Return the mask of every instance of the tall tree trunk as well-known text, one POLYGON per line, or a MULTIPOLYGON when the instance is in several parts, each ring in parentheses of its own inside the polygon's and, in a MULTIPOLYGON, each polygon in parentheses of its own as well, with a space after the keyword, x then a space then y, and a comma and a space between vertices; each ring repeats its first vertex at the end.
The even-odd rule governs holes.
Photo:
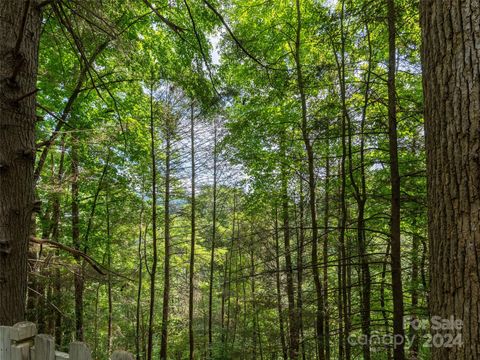
POLYGON ((173 135, 173 119, 169 117, 166 120, 166 128, 165 171, 165 182, 164 205, 164 238, 165 243, 164 276, 164 282, 162 312, 161 346, 160 351, 160 360, 167 360, 168 356, 168 331, 170 291, 170 254, 171 250, 170 246, 170 205, 171 159, 171 143, 173 135))
MULTIPOLYGON (((244 250, 243 248, 239 250, 240 273, 240 279, 242 279, 241 284, 242 282, 242 293, 243 313, 243 317, 242 321, 243 331, 244 334, 248 334, 249 332, 247 316, 247 304, 246 285, 246 281, 244 280, 246 276, 245 272, 246 268, 243 263, 243 258, 242 254, 244 250)), ((246 336, 242 336, 242 348, 246 350, 246 336)), ((245 359, 248 353, 248 352, 244 350, 242 358, 245 359)))
POLYGON ((153 344, 153 332, 155 308, 155 296, 156 274, 158 263, 157 238, 157 173, 155 137, 153 98, 153 81, 152 83, 150 93, 150 129, 151 143, 150 145, 152 173, 152 189, 151 193, 152 201, 152 236, 153 256, 152 265, 150 273, 150 297, 149 314, 148 335, 147 356, 147 360, 152 360, 153 344))
MULTIPOLYGON (((78 139, 72 136, 71 155, 72 168, 71 193, 72 199, 71 203, 72 219, 72 239, 73 247, 77 250, 81 251, 81 246, 79 222, 79 169, 78 146, 78 139)), ((77 264, 76 265, 74 276, 75 300, 75 337, 77 341, 83 341, 84 337, 83 324, 83 306, 84 284, 84 271, 82 258, 76 254, 75 259, 77 264)))
POLYGON ((325 162, 325 197, 324 202, 325 204, 323 222, 324 227, 323 246, 323 297, 325 313, 324 319, 325 325, 325 359, 330 360, 330 322, 328 289, 329 289, 328 273, 329 255, 328 250, 329 246, 330 202, 330 159, 329 155, 330 148, 328 123, 327 125, 326 137, 327 139, 326 150, 327 154, 325 162))
POLYGON ((282 301, 281 296, 281 285, 280 274, 281 270, 280 263, 279 235, 278 220, 278 212, 276 207, 275 210, 275 226, 274 230, 275 242, 275 251, 276 273, 276 279, 277 301, 277 306, 279 321, 280 342, 281 344, 283 359, 288 359, 287 347, 285 337, 284 322, 282 301))
POLYGON ((304 204, 304 198, 303 181, 302 177, 299 177, 299 190, 300 194, 299 203, 299 224, 297 234, 297 315, 302 359, 306 360, 306 355, 304 331, 303 312, 303 272, 304 264, 303 260, 305 244, 305 221, 304 217, 305 213, 304 204))
MULTIPOLYGON (((112 348, 112 337, 113 315, 113 309, 112 288, 112 284, 111 271, 108 270, 107 279, 108 310, 107 336, 107 356, 111 356, 110 355, 112 348)), ((110 209, 109 202, 109 187, 107 186, 105 201, 106 201, 106 216, 107 238, 107 264, 109 270, 112 268, 112 259, 111 236, 110 209)))
POLYGON ((315 324, 316 330, 317 344, 319 351, 319 360, 323 360, 325 356, 324 339, 323 314, 324 314, 322 292, 322 288, 318 265, 318 230, 316 204, 316 194, 315 163, 313 145, 310 136, 307 117, 307 105, 301 58, 301 40, 302 22, 300 0, 296 0, 296 8, 297 22, 295 48, 295 58, 297 81, 298 89, 300 94, 301 110, 301 130, 308 162, 308 174, 309 196, 310 213, 312 230, 312 271, 316 294, 316 320, 315 324))
POLYGON ((251 282, 251 293, 252 299, 251 299, 253 314, 253 330, 252 334, 253 344, 253 360, 255 360, 257 356, 257 341, 260 356, 260 360, 263 360, 263 352, 260 327, 258 313, 258 308, 256 296, 256 285, 255 278, 256 274, 255 272, 254 249, 254 245, 252 242, 250 245, 250 256, 251 270, 250 274, 251 282))
POLYGON ((424 71, 425 117, 429 214, 429 227, 431 290, 429 302, 431 316, 450 317, 463 321, 463 329, 449 332, 454 337, 461 333, 463 346, 443 347, 432 348, 432 358, 440 360, 449 359, 477 359, 480 353, 480 282, 478 253, 480 253, 480 157, 480 92, 479 88, 480 50, 478 46, 480 9, 478 1, 467 0, 463 1, 446 0, 442 1, 421 0, 421 19, 423 38, 422 58, 424 71))
MULTIPOLYGON (((55 269, 54 280, 54 301, 57 308, 60 308, 62 301, 62 282, 60 270, 58 267, 55 269)), ((55 343, 60 346, 62 343, 63 330, 62 327, 63 322, 62 313, 56 309, 55 314, 55 318, 54 333, 55 343)), ((52 241, 56 241, 53 238, 52 241)))
MULTIPOLYGON (((417 360, 419 353, 419 341, 417 332, 414 325, 418 321, 418 317, 417 310, 418 312, 419 295, 418 291, 419 279, 419 236, 416 234, 412 234, 412 251, 411 262, 412 266, 411 275, 411 309, 410 322, 409 337, 412 341, 409 351, 409 358, 412 360, 417 360)), ((416 220, 413 220, 412 226, 415 230, 416 226, 416 220)))
MULTIPOLYGON (((235 305, 234 309, 233 322, 232 339, 230 347, 235 350, 235 344, 237 331, 238 317, 240 311, 239 298, 239 294, 240 294, 238 281, 235 281, 235 305)), ((240 270, 239 267, 239 263, 238 259, 236 259, 235 274, 239 274, 240 270)), ((238 240, 239 236, 237 236, 238 240)))
POLYGON ((337 281, 338 285, 337 292, 337 299, 338 321, 338 356, 339 360, 343 360, 345 357, 345 342, 344 327, 343 304, 343 284, 342 279, 343 267, 343 263, 341 255, 342 252, 340 243, 337 247, 337 281))
MULTIPOLYGON (((39 333, 46 333, 46 314, 47 308, 46 285, 48 288, 47 278, 49 280, 48 269, 43 269, 39 265, 42 260, 43 248, 41 245, 36 255, 36 262, 31 272, 32 277, 39 277, 35 282, 34 292, 36 296, 35 309, 27 309, 27 311, 32 310, 36 313, 36 320, 37 328, 39 333)), ((50 236, 50 228, 49 224, 52 220, 51 215, 51 209, 52 205, 49 200, 47 207, 43 216, 43 220, 46 224, 42 226, 42 232, 41 236, 44 240, 50 236)), ((51 170, 53 175, 53 167, 54 165, 53 158, 51 158, 51 170)), ((35 231, 31 231, 34 235, 35 231)))
POLYGON ((349 339, 351 333, 352 327, 352 321, 351 317, 352 311, 352 280, 351 248, 352 250, 351 241, 351 237, 347 236, 346 239, 346 260, 344 263, 346 274, 346 282, 343 290, 346 292, 345 299, 346 297, 346 301, 344 304, 345 308, 344 309, 345 318, 349 321, 346 321, 346 350, 346 358, 347 360, 351 358, 351 345, 349 339))
MULTIPOLYGON (((235 349, 236 334, 237 334, 238 317, 240 312, 240 307, 239 303, 240 299, 239 294, 240 294, 238 277, 235 281, 235 304, 233 320, 234 324, 233 325, 233 330, 231 346, 232 349, 235 349)), ((236 246, 236 250, 240 252, 240 242, 239 244, 240 238, 240 222, 241 221, 237 220, 237 225, 236 246)), ((235 274, 240 274, 241 270, 241 262, 239 261, 240 253, 235 259, 235 274)))
MULTIPOLYGON (((391 244, 388 242, 387 246, 384 259, 382 266, 381 280, 380 289, 380 303, 382 316, 384 325, 385 333, 386 335, 390 335, 389 317, 387 313, 386 302, 385 292, 386 284, 387 269, 388 261, 390 257, 390 252, 391 244)), ((387 359, 389 360, 392 358, 391 353, 391 349, 389 346, 387 349, 387 359)))
POLYGON ((191 182, 191 230, 190 253, 189 276, 189 356, 190 360, 194 360, 194 343, 193 320, 194 295, 195 251, 195 246, 196 234, 195 230, 196 210, 196 205, 195 172, 195 139, 194 116, 194 108, 192 102, 191 107, 191 182))
POLYGON ((53 289, 53 285, 54 287, 53 280, 52 282, 53 276, 51 275, 55 274, 51 271, 47 271, 46 275, 48 278, 48 286, 46 290, 46 305, 49 306, 51 311, 48 313, 46 321, 46 333, 50 334, 54 334, 55 328, 55 316, 57 311, 53 308, 52 304, 54 304, 53 289), (53 314, 52 312, 53 309, 53 314))
POLYGON ((224 258, 223 275, 222 293, 221 298, 221 333, 220 331, 221 336, 222 352, 222 356, 226 356, 224 355, 225 349, 225 321, 226 323, 225 314, 226 300, 227 292, 226 294, 227 284, 227 275, 228 271, 229 255, 227 251, 224 258))
POLYGON ((224 278, 224 283, 222 295, 222 309, 224 305, 223 303, 226 299, 227 304, 226 305, 227 309, 226 318, 226 324, 224 329, 224 310, 222 310, 222 332, 223 352, 224 357, 228 352, 230 329, 231 298, 231 282, 232 266, 235 241, 235 226, 236 220, 237 202, 236 193, 234 193, 233 198, 233 207, 232 230, 230 243, 229 250, 226 255, 225 271, 224 278))
POLYGON ((2 60, 0 62, 0 227, 0 325, 11 325, 25 319, 24 315, 27 287, 27 263, 28 241, 32 226, 32 214, 35 207, 34 183, 33 178, 35 154, 36 85, 41 14, 35 1, 11 0, 0 2, 0 51, 2 60))
MULTIPOLYGON (((360 145, 360 187, 358 195, 357 235, 358 239, 359 251, 361 259, 361 277, 363 285, 362 304, 362 330, 367 339, 370 339, 371 333, 370 325, 371 323, 371 306, 370 302, 371 294, 371 275, 370 270, 364 217, 367 198, 366 187, 365 162, 365 127, 369 102, 371 73, 373 54, 370 38, 370 31, 367 23, 366 30, 369 55, 367 72, 365 82, 364 104, 362 110, 361 126, 360 130, 361 134, 360 145)), ((371 357, 369 341, 363 347, 364 360, 369 360, 371 357)))
POLYGON ((140 219, 138 241, 137 255, 138 257, 138 283, 137 288, 136 311, 136 323, 135 338, 136 360, 143 358, 141 353, 143 349, 141 345, 141 341, 144 335, 143 330, 141 334, 141 316, 142 312, 141 301, 142 293, 143 271, 143 265, 142 250, 143 238, 142 234, 143 228, 143 218, 144 204, 144 200, 142 197, 142 203, 140 213, 140 219))
MULTIPOLYGON (((388 107, 389 141, 390 167, 391 197, 391 217, 390 222, 391 256, 392 293, 393 299, 393 320, 394 336, 404 339, 403 318, 403 296, 401 262, 400 213, 400 180, 398 158, 397 123, 396 100, 396 18, 395 0, 388 0, 387 3, 388 14, 387 19, 388 24, 389 44, 388 85, 388 107)), ((394 342, 394 360, 401 360, 405 359, 403 339, 400 343, 394 342)))
POLYGON ((217 126, 216 121, 214 125, 214 129, 213 170, 213 201, 212 224, 212 237, 210 259, 210 267, 209 290, 208 324, 208 350, 209 358, 212 358, 213 328, 212 320, 213 310, 213 291, 214 269, 214 263, 216 240, 216 220, 217 216, 216 212, 217 200, 217 126))
POLYGON ((345 32, 344 28, 345 8, 345 0, 341 1, 341 48, 339 68, 339 76, 341 91, 342 112, 341 121, 341 141, 342 153, 340 167, 341 165, 341 179, 340 202, 341 211, 339 240, 341 272, 341 285, 340 283, 342 301, 343 335, 345 358, 347 360, 351 359, 351 347, 348 339, 349 337, 351 324, 350 315, 347 310, 349 308, 348 303, 348 269, 347 260, 346 233, 348 210, 346 198, 347 176, 346 170, 347 148, 347 129, 348 113, 346 103, 345 50, 345 32))
MULTIPOLYGON (((297 359, 299 350, 299 338, 297 314, 295 306, 295 296, 294 281, 293 268, 291 256, 290 235, 289 203, 287 169, 286 168, 285 161, 282 161, 281 170, 281 187, 283 230, 285 261, 287 284, 288 311, 289 319, 289 356, 291 360, 297 359)), ((285 133, 283 133, 280 147, 284 158, 286 158, 286 142, 285 133)))
MULTIPOLYGON (((60 142, 61 150, 60 162, 55 186, 56 186, 55 197, 53 202, 52 221, 50 232, 52 241, 58 242, 60 235, 60 223, 61 211, 60 202, 61 198, 60 191, 62 184, 64 173, 64 162, 66 149, 65 146, 65 135, 63 135, 60 142)), ((54 301, 57 308, 60 308, 62 301, 62 283, 60 269, 57 265, 55 269, 54 278, 53 283, 54 281, 54 301)), ((55 323, 54 328, 55 342, 58 346, 62 344, 62 313, 56 309, 55 314, 55 323)), ((58 256, 58 250, 55 255, 58 256)))
MULTIPOLYGON (((370 332, 371 312, 370 307, 371 277, 366 242, 365 223, 366 189, 365 162, 365 142, 364 135, 366 118, 369 101, 372 54, 369 29, 367 24, 366 31, 369 51, 368 68, 366 72, 364 100, 361 117, 360 128, 360 144, 359 155, 360 179, 358 184, 353 171, 354 166, 352 146, 352 122, 350 118, 346 104, 345 71, 344 50, 344 43, 342 46, 341 76, 342 85, 342 104, 344 116, 347 121, 348 137, 348 165, 350 182, 354 191, 353 195, 357 203, 357 243, 360 262, 361 294, 361 322, 362 334, 366 339, 370 339, 370 332)), ((371 356, 369 341, 365 341, 362 347, 363 355, 364 360, 370 360, 371 356)), ((343 37, 342 44, 346 40, 343 37)))
POLYGON ((99 315, 98 311, 100 287, 102 285, 98 284, 96 287, 96 292, 94 310, 94 335, 93 354, 94 358, 97 358, 98 350, 98 344, 99 340, 98 331, 98 326, 99 320, 98 322, 99 315))

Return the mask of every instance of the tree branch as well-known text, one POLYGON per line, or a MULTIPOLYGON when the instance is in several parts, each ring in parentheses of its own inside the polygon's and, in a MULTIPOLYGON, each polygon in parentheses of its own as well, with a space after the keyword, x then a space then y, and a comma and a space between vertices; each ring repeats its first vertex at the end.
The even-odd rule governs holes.
POLYGON ((227 23, 224 18, 212 4, 207 0, 203 0, 203 1, 206 5, 217 17, 222 23, 229 34, 240 49, 251 59, 262 67, 267 69, 271 68, 269 66, 264 64, 247 50, 233 32, 227 23))
POLYGON ((83 258, 86 262, 90 264, 95 271, 102 275, 107 275, 99 266, 96 261, 86 254, 81 251, 77 250, 73 248, 51 240, 45 239, 40 239, 32 236, 29 241, 41 245, 49 245, 55 248, 57 248, 68 252, 74 256, 79 256, 83 258))
POLYGON ((185 31, 185 29, 175 24, 163 16, 148 0, 143 0, 144 3, 157 15, 159 19, 163 22, 175 32, 178 33, 185 31))

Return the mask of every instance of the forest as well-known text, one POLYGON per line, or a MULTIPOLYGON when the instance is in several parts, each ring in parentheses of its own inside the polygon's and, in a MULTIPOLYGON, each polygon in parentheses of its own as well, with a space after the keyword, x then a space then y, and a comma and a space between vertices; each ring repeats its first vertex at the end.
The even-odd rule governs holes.
POLYGON ((480 0, 0 0, 0 325, 11 326, 23 320, 35 323, 40 333, 53 335, 57 349, 64 350, 75 340, 87 342, 95 360, 109 359, 114 349, 130 351, 136 359, 283 360, 441 360, 480 359, 480 99, 480 0))

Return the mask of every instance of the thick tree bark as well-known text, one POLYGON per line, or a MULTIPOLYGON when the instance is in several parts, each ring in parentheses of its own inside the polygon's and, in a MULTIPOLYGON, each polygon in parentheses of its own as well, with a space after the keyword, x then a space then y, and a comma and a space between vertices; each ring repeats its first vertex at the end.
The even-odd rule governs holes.
MULTIPOLYGON (((404 312, 401 261, 400 214, 400 180, 398 158, 397 124, 396 103, 396 12, 394 0, 388 0, 387 3, 388 14, 387 19, 388 24, 389 44, 388 83, 388 107, 389 141, 390 167, 391 199, 390 233, 391 243, 391 265, 393 308, 393 320, 394 336, 404 338, 403 319, 404 312)), ((394 345, 394 360, 402 360, 405 358, 404 349, 404 343, 402 340, 399 344, 394 345)))
POLYGON ((432 348, 432 358, 440 360, 447 359, 477 359, 480 353, 480 287, 478 254, 480 250, 480 120, 480 50, 478 43, 480 36, 480 2, 470 0, 460 1, 446 0, 442 1, 422 0, 421 5, 421 19, 423 38, 422 60, 424 72, 425 118, 429 212, 429 227, 431 290, 429 305, 431 316, 450 317, 463 321, 463 329, 449 332, 454 336, 461 334, 463 346, 437 347, 432 348))
POLYGON ((35 154, 35 141, 36 101, 35 97, 38 62, 38 51, 41 15, 35 1, 11 0, 0 2, 0 159, 0 325, 11 325, 24 319, 27 284, 27 262, 28 240, 31 231, 32 213, 35 207, 33 178, 35 154))

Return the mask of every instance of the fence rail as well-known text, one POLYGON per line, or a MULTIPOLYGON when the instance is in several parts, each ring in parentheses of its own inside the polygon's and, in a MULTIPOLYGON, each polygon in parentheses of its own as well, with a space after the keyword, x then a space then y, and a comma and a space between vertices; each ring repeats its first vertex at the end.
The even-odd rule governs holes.
MULTIPOLYGON (((81 342, 74 342, 70 344, 68 353, 57 351, 55 349, 55 342, 52 336, 44 334, 37 334, 37 329, 35 324, 28 322, 16 323, 13 327, 0 326, 0 360, 92 360, 91 351, 85 343, 81 342)), ((112 355, 111 360, 134 360, 133 354, 123 351, 115 351, 112 355)))

